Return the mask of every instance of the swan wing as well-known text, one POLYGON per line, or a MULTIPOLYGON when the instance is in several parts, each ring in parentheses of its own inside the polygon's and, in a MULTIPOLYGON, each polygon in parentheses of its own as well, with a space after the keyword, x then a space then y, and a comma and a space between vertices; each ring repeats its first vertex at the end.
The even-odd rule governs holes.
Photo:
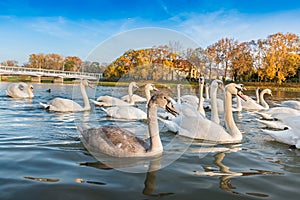
POLYGON ((78 129, 83 137, 85 143, 91 148, 113 156, 120 157, 129 157, 133 154, 140 154, 138 153, 144 154, 149 148, 149 144, 143 140, 137 137, 129 131, 122 129, 118 127, 108 126, 103 126, 103 127, 87 129, 78 128, 78 129))
POLYGON ((107 115, 114 118, 125 119, 134 120, 138 120, 147 119, 147 114, 143 111, 142 110, 135 107, 123 107, 125 106, 120 107, 116 106, 117 107, 109 107, 105 109, 104 108, 100 108, 105 111, 107 115))
POLYGON ((6 91, 6 94, 11 97, 16 98, 27 98, 29 97, 28 90, 28 85, 25 83, 20 82, 22 83, 13 83, 9 85, 6 91))
POLYGON ((100 106, 131 106, 131 104, 115 97, 107 96, 101 96, 97 98, 97 101, 100 102, 99 104, 95 103, 95 105, 99 105, 100 103, 100 106))
POLYGON ((300 110, 300 101, 293 100, 289 100, 287 101, 281 102, 280 105, 281 106, 293 108, 299 110, 300 110))
MULTIPOLYGON (((146 102, 147 101, 146 98, 140 96, 135 94, 134 93, 132 97, 134 102, 146 102)), ((121 100, 128 102, 130 101, 129 95, 124 95, 126 96, 121 97, 121 100)))
POLYGON ((263 132, 269 135, 277 141, 283 143, 290 145, 296 145, 297 148, 300 148, 299 143, 300 139, 296 134, 295 136, 295 131, 292 130, 294 129, 285 130, 281 131, 277 131, 262 129, 263 132))
POLYGON ((54 111, 62 112, 66 112, 79 111, 83 109, 80 105, 72 100, 68 99, 58 98, 56 98, 48 102, 49 106, 49 110, 54 111))

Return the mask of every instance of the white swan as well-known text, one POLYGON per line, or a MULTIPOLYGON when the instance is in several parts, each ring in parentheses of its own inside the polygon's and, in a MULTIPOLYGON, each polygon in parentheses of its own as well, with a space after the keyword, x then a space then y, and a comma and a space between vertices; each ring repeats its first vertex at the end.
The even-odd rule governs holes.
POLYGON ((266 89, 262 90, 262 91, 259 96, 259 100, 261 104, 261 105, 256 102, 256 101, 249 97, 248 96, 247 101, 242 101, 242 105, 243 109, 248 110, 260 110, 269 109, 269 106, 265 100, 264 97, 265 94, 268 94, 272 96, 272 93, 270 89, 266 89))
POLYGON ((12 83, 7 87, 6 92, 7 95, 13 98, 32 98, 34 97, 33 90, 33 86, 31 85, 29 85, 23 82, 19 82, 21 83, 12 83))
MULTIPOLYGON (((147 119, 147 113, 142 110, 138 108, 130 106, 114 106, 112 107, 105 108, 101 107, 101 109, 110 117, 119 119, 138 120, 142 120, 147 119)), ((153 84, 149 83, 145 86, 146 101, 148 102, 149 101, 151 97, 150 95, 150 91, 155 90, 157 90, 153 84)))
POLYGON ((133 94, 132 89, 132 87, 129 87, 128 90, 128 95, 126 95, 120 98, 124 101, 130 102, 130 96, 132 95, 131 99, 132 98, 134 102, 148 102, 148 101, 150 98, 150 93, 147 92, 153 90, 157 91, 157 88, 153 85, 155 84, 146 84, 145 89, 146 98, 140 96, 135 94, 133 94))
POLYGON ((77 103, 72 100, 68 99, 60 98, 55 98, 46 104, 40 102, 40 106, 41 105, 46 109, 51 111, 62 112, 74 112, 87 111, 91 109, 88 97, 86 92, 86 88, 87 86, 91 87, 88 81, 84 79, 85 80, 81 80, 80 85, 81 94, 82 94, 84 102, 84 107, 83 107, 77 103))
POLYGON ((113 126, 105 126, 96 128, 84 129, 82 127, 78 127, 78 129, 82 135, 82 140, 85 145, 94 151, 101 152, 111 156, 118 157, 147 157, 159 155, 163 152, 163 148, 159 133, 159 130, 157 118, 157 108, 160 107, 176 116, 177 112, 174 108, 170 98, 166 95, 162 93, 155 93, 151 98, 148 104, 147 114, 148 118, 148 125, 150 137, 150 144, 141 139, 137 137, 132 133, 126 130, 119 127, 113 126))
POLYGON ((264 129, 262 131, 267 134, 269 135, 277 141, 283 143, 290 145, 292 145, 299 149, 300 147, 300 131, 299 133, 300 125, 300 115, 296 116, 293 116, 285 118, 285 122, 284 122, 287 126, 285 129, 285 130, 280 131, 276 131, 264 129))
POLYGON ((242 135, 235 123, 233 118, 232 109, 232 94, 238 95, 245 100, 241 91, 243 89, 239 85, 232 83, 225 86, 225 111, 224 115, 225 119, 225 124, 228 131, 226 131, 223 127, 216 123, 211 121, 206 118, 201 119, 193 117, 187 117, 179 116, 173 119, 172 127, 169 128, 174 128, 179 135, 191 138, 198 139, 202 139, 216 142, 221 143, 234 143, 242 141, 242 135))
POLYGON ((254 112, 259 115, 264 119, 270 120, 274 120, 279 119, 279 120, 287 116, 296 115, 300 114, 300 111, 292 108, 286 107, 274 107, 267 110, 254 112))
POLYGON ((295 109, 300 110, 300 101, 292 100, 286 100, 288 101, 284 101, 279 104, 279 106, 287 107, 295 109))
POLYGON ((136 82, 131 82, 128 87, 128 90, 131 94, 130 96, 129 94, 130 100, 129 102, 126 102, 116 97, 109 96, 107 95, 103 96, 99 96, 96 101, 92 99, 89 100, 94 103, 97 106, 102 106, 106 107, 113 106, 131 106, 135 104, 133 97, 132 99, 132 88, 134 87, 138 88, 136 82))
MULTIPOLYGON (((199 79, 198 85, 199 83, 199 99, 201 99, 201 101, 200 102, 196 96, 189 95, 185 95, 186 98, 181 99, 181 84, 178 84, 177 87, 177 103, 174 103, 174 107, 177 109, 181 116, 192 117, 198 117, 202 118, 205 117, 205 112, 203 106, 203 94, 204 80, 201 76, 199 79), (198 101, 194 101, 196 97, 198 101), (185 101, 187 100, 192 100, 190 101, 185 101), (190 98, 191 96, 191 99, 188 98, 190 98)), ((164 115, 160 115, 161 117, 169 119, 175 118, 167 114, 167 117, 164 115)))
POLYGON ((211 108, 211 121, 212 121, 218 124, 220 123, 219 114, 219 108, 222 107, 224 111, 224 107, 223 105, 221 106, 219 102, 222 102, 223 104, 223 101, 219 99, 218 101, 217 96, 217 92, 218 88, 223 89, 223 82, 220 80, 215 80, 211 83, 210 88, 210 94, 211 100, 210 98, 211 108))

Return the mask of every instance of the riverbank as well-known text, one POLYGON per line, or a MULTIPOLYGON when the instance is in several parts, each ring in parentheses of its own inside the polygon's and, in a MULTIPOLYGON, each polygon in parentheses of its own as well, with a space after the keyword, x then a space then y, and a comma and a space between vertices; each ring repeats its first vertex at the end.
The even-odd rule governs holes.
MULTIPOLYGON (((262 89, 267 88, 269 88, 274 91, 281 91, 300 92, 300 83, 283 83, 280 85, 276 84, 278 83, 270 82, 242 82, 248 90, 254 90, 258 87, 262 89)), ((1 81, 6 82, 31 82, 30 76, 2 76, 2 77, 1 81)), ((129 82, 121 81, 103 81, 99 80, 98 85, 105 86, 115 86, 124 87, 128 86, 129 82)), ((53 78, 54 77, 46 77, 42 79, 41 78, 41 83, 54 83, 53 78)), ((156 83, 159 85, 166 85, 166 84, 171 87, 175 86, 178 83, 174 82, 160 82, 162 81, 156 83)), ((74 79, 69 78, 65 78, 63 81, 64 84, 69 84, 74 83, 74 79)), ((196 87, 198 84, 198 82, 189 82, 185 81, 185 83, 180 83, 183 85, 188 84, 196 87)), ((147 84, 145 83, 153 82, 148 80, 149 81, 142 81, 140 82, 147 84)))

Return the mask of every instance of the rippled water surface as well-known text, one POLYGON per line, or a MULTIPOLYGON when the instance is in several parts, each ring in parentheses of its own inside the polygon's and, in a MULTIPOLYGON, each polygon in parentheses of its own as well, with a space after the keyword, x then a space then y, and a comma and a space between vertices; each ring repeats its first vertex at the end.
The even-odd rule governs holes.
MULTIPOLYGON (((142 121, 115 121, 104 116, 103 111, 93 107, 92 113, 68 113, 64 114, 45 111, 38 102, 46 102, 54 97, 75 98, 73 85, 34 84, 35 98, 31 100, 13 99, 6 96, 5 91, 8 83, 0 82, 0 179, 0 199, 143 199, 237 199, 299 199, 300 171, 300 150, 290 150, 289 146, 275 142, 268 136, 264 135, 260 130, 263 126, 254 120, 259 117, 252 112, 243 111, 239 114, 235 113, 234 117, 239 128, 243 133, 244 138, 242 143, 229 145, 216 145, 215 148, 206 148, 200 141, 194 141, 184 138, 176 138, 183 143, 189 144, 188 148, 183 149, 178 145, 170 146, 180 155, 178 159, 169 163, 164 160, 157 159, 139 164, 146 171, 150 168, 151 172, 135 173, 126 172, 127 166, 115 166, 102 163, 88 152, 82 143, 76 128, 76 122, 88 121, 93 124, 106 125, 116 123, 121 126, 134 130, 139 136, 143 137, 146 129, 146 123, 142 121), (159 166, 164 166, 160 169, 154 170, 159 166), (51 93, 46 91, 51 87, 51 93), (209 153, 202 153, 207 149, 209 153)), ((266 100, 271 104, 288 99, 300 99, 300 93, 277 92, 273 91, 274 96, 266 100)), ((104 94, 110 94, 114 87, 97 86, 96 95, 90 91, 90 98, 94 98, 104 94)), ((161 127, 161 135, 164 145, 168 144, 175 138, 173 133, 164 131, 164 127, 161 127)), ((116 94, 126 93, 127 88, 115 88, 119 90, 116 94)), ((129 161, 127 165, 135 165, 134 162, 129 161)), ((248 92, 254 94, 253 90, 248 92)))

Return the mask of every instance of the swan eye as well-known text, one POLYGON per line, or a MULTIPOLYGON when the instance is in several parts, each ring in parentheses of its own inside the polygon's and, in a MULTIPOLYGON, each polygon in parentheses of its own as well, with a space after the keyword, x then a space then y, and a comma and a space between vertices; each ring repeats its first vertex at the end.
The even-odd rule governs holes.
POLYGON ((237 92, 242 91, 242 88, 236 87, 235 88, 239 91, 237 92))

